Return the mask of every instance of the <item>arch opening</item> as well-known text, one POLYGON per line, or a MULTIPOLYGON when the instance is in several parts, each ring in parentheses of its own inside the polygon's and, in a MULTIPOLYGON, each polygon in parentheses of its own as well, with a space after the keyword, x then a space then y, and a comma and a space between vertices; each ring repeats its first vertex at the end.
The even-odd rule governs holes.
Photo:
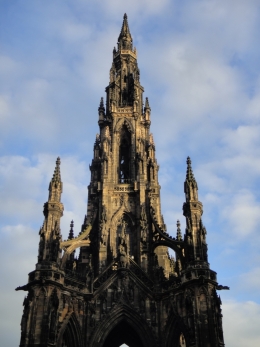
POLYGON ((138 334, 127 322, 123 320, 109 333, 102 347, 119 347, 123 346, 134 347, 144 347, 144 346, 138 334))
POLYGON ((67 322, 62 328, 59 335, 57 342, 57 347, 76 347, 81 346, 81 335, 77 320, 76 319, 74 314, 72 314, 67 322))
POLYGON ((130 183, 131 175, 131 135, 125 123, 121 129, 120 137, 119 156, 119 183, 130 183))

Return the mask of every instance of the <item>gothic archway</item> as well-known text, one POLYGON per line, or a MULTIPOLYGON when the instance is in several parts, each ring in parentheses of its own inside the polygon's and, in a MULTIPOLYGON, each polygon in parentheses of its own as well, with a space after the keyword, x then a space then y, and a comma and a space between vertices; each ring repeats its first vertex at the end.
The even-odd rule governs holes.
POLYGON ((137 332, 124 320, 122 320, 109 334, 106 339, 102 347, 119 347, 123 344, 125 344, 130 347, 144 347, 144 346, 137 332))
POLYGON ((188 347, 190 344, 190 335, 187 328, 184 324, 180 317, 178 317, 174 314, 172 313, 171 318, 170 316, 167 324, 166 324, 164 336, 165 343, 164 346, 167 347, 188 347))
POLYGON ((82 347, 83 345, 82 341, 82 337, 79 324, 77 320, 76 316, 73 312, 71 315, 68 315, 63 324, 60 330, 59 335, 57 341, 57 347, 82 347))
POLYGON ((98 327, 93 334, 90 342, 90 346, 95 347, 119 347, 124 343, 130 347, 155 347, 155 337, 153 336, 153 332, 147 323, 143 320, 141 316, 130 307, 128 305, 120 304, 115 307, 106 318, 98 327))

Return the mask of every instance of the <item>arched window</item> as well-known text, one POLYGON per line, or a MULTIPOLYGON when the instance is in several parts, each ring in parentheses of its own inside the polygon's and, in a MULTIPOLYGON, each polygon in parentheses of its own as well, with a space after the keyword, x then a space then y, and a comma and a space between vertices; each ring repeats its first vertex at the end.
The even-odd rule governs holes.
POLYGON ((127 128, 125 124, 121 129, 120 136, 119 157, 119 183, 130 183, 131 173, 131 135, 128 129, 127 128))
POLYGON ((81 345, 81 339, 79 327, 74 313, 73 313, 68 322, 66 326, 65 330, 60 337, 57 342, 57 346, 66 347, 77 347, 81 345))

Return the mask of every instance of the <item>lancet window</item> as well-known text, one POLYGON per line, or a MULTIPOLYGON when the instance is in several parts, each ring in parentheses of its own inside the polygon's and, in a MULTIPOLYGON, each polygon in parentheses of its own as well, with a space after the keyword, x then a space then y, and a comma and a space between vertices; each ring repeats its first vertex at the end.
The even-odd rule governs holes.
POLYGON ((131 175, 131 135, 129 131, 125 125, 124 125, 121 130, 120 136, 119 157, 119 183, 130 183, 131 175))

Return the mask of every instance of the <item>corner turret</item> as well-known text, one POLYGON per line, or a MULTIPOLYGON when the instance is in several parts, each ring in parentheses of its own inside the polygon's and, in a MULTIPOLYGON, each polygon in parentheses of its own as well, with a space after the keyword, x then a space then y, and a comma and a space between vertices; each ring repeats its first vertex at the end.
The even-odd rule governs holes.
POLYGON ((187 241, 188 247, 187 255, 188 257, 188 261, 203 262, 204 266, 208 266, 206 236, 206 230, 202 223, 203 205, 198 199, 198 186, 192 170, 191 161, 190 156, 187 159, 187 166, 186 179, 184 183, 184 189, 186 201, 183 205, 183 214, 186 218, 186 233, 185 237, 187 241))
POLYGON ((38 263, 44 260, 57 262, 59 255, 59 243, 61 238, 60 231, 60 219, 63 214, 63 205, 60 201, 61 199, 62 187, 63 185, 61 180, 60 167, 60 158, 58 157, 56 161, 56 165, 53 176, 50 182, 49 187, 49 194, 48 201, 44 205, 43 213, 45 217, 43 225, 39 232, 40 238, 38 259, 38 263))

